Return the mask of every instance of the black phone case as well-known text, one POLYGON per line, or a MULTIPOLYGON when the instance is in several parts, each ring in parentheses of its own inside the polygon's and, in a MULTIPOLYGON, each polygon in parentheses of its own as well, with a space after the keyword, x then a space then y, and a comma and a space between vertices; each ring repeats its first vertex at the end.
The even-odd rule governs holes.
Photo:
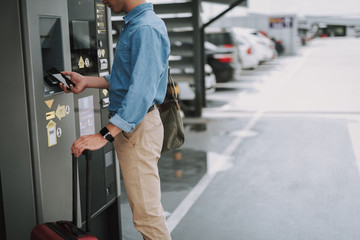
POLYGON ((76 85, 75 83, 71 81, 68 77, 61 73, 58 69, 54 68, 52 68, 47 71, 47 72, 49 76, 51 82, 55 82, 55 81, 59 83, 61 83, 57 78, 52 75, 55 74, 61 74, 61 75, 69 86, 72 85, 75 87, 76 85))

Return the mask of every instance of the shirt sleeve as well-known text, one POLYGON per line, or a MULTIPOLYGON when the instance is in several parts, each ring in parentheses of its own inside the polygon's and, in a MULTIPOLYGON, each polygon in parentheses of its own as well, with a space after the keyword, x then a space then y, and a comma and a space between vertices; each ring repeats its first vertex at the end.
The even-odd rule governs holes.
POLYGON ((104 77, 107 81, 110 85, 110 83, 111 75, 109 74, 107 75, 104 76, 104 77))
POLYGON ((159 32, 149 25, 145 25, 137 29, 130 38, 131 43, 130 54, 130 63, 132 75, 131 76, 128 91, 123 100, 120 107, 115 115, 110 120, 110 122, 124 131, 129 132, 133 131, 145 116, 150 106, 154 104, 155 96, 157 92, 162 75, 164 74, 168 59, 167 56, 166 47, 162 46, 163 42, 163 38, 159 32))

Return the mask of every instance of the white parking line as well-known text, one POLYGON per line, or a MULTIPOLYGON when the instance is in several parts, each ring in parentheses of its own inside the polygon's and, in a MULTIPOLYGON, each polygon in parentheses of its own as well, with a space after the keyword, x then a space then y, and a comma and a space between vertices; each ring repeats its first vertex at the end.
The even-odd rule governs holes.
POLYGON ((358 169, 359 175, 360 173, 360 124, 358 123, 350 123, 352 124, 348 124, 348 128, 352 146, 355 157, 356 163, 356 165, 358 169))
MULTIPOLYGON (((195 187, 193 189, 178 206, 167 220, 167 225, 171 233, 197 200, 204 191, 214 177, 218 171, 215 171, 205 174, 195 187)), ((233 141, 224 151, 223 153, 217 161, 218 166, 216 167, 221 168, 221 164, 226 164, 228 159, 234 152, 238 147, 244 138, 243 136, 237 136, 233 141)), ((262 111, 257 111, 253 116, 247 123, 241 131, 247 132, 251 130, 258 120, 263 116, 264 112, 262 111)))

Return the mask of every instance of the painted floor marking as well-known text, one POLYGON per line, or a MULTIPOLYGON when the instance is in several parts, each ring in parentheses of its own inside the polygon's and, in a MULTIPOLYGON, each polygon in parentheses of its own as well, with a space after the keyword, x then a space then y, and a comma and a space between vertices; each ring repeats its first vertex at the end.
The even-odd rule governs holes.
POLYGON ((359 173, 360 175, 360 124, 358 123, 350 123, 349 125, 348 123, 348 128, 352 146, 353 151, 355 156, 356 164, 359 173))

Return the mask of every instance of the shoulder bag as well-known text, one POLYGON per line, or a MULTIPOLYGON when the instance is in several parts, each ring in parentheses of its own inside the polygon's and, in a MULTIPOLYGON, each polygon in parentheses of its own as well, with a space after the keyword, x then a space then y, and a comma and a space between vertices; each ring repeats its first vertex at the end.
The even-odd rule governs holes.
POLYGON ((174 81, 170 73, 170 67, 168 70, 168 78, 167 91, 165 99, 163 103, 158 106, 160 114, 161 119, 164 127, 164 139, 163 143, 162 152, 164 152, 178 148, 182 146, 185 140, 184 129, 182 118, 180 112, 180 106, 178 102, 178 97, 174 81))

